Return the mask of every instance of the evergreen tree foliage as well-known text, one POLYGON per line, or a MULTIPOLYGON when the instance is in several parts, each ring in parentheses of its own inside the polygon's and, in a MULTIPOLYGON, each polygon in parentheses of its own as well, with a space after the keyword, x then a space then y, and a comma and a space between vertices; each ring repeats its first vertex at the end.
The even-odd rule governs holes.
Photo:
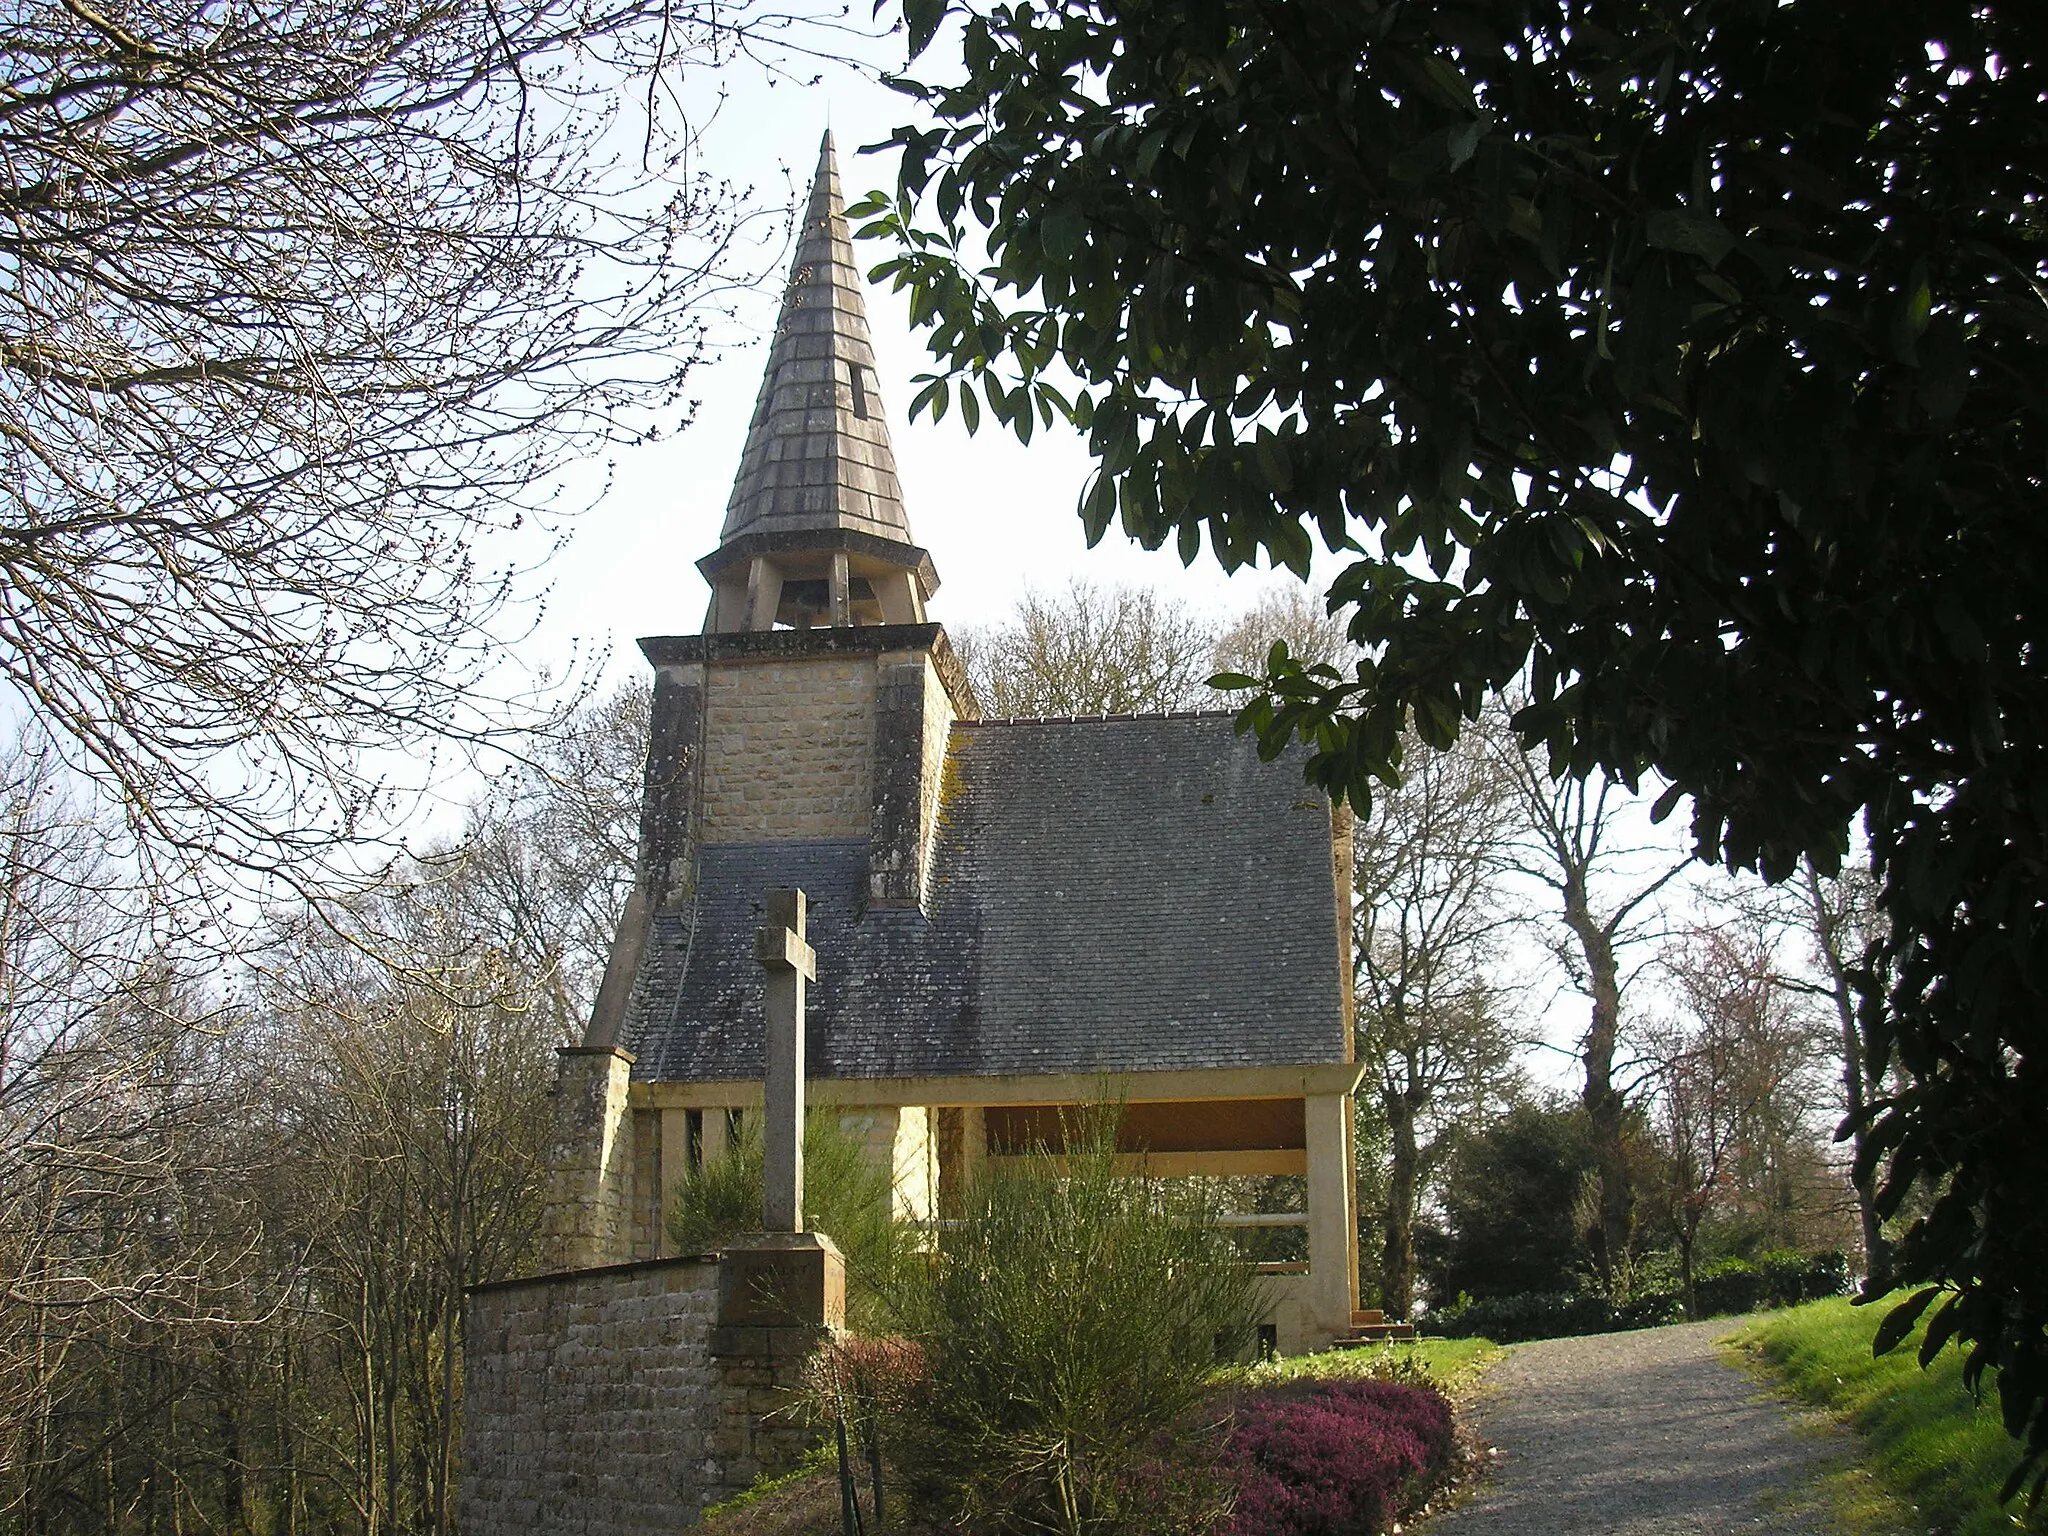
POLYGON ((1003 1159, 970 1191, 962 1220, 941 1228, 930 1264, 908 1269, 893 1308, 898 1327, 922 1348, 928 1373, 898 1430, 899 1456, 919 1512, 944 1529, 1072 1535, 1121 1529, 1204 1528, 1214 1517, 1213 1490, 1200 1482, 1176 1489, 1160 1482, 1157 1440, 1200 1401, 1219 1360, 1242 1354, 1254 1335, 1253 1273, 1215 1222, 1214 1193, 1199 1182, 1135 1176, 1118 1166, 1115 1106, 1073 1112, 1063 1121, 1062 1149, 1003 1159))
MULTIPOLYGON (((939 363, 920 408, 972 389, 1020 437, 1062 412, 1086 429, 1099 466, 1079 509, 1091 539, 1117 521, 1137 540, 1238 565, 1263 557, 1305 573, 1316 539, 1349 563, 1330 591, 1361 657, 1344 670, 1277 661, 1243 718, 1272 750, 1297 733, 1313 743, 1312 778, 1364 808, 1400 767, 1404 729, 1439 749, 1518 677, 1533 690, 1515 725, 1560 774, 1661 775, 1660 815, 1689 800, 1698 855, 1783 880, 1807 857, 1825 875, 1841 866, 1854 820, 1866 824, 1887 930, 1857 965, 1871 1080, 1898 1066, 1903 1085, 1865 1108, 1863 1158, 1885 1163, 1877 1215, 1934 1192, 1900 1240, 1888 1280, 1919 1287, 1877 1339, 1887 1348, 1934 1302, 1924 1352, 1963 1340, 1971 1383, 1996 1379, 2008 1427, 2029 1449, 2012 1488, 2048 1482, 2048 987, 2048 691, 2040 594, 2048 584, 2048 349, 2047 31, 2035 5, 1999 0, 1846 8, 1827 0, 1450 0, 1427 6, 1368 0, 1048 0, 967 8, 960 77, 914 85, 937 122, 901 131, 898 189, 855 210, 898 246, 878 270, 905 286, 939 363)), ((944 17, 946 0, 913 0, 913 57, 944 17)))
POLYGON ((1575 1220, 1583 1187, 1595 1169, 1591 1129, 1583 1109, 1571 1104, 1518 1104, 1487 1129, 1468 1136, 1454 1154, 1445 1175, 1440 1199, 1447 1231, 1429 1277, 1436 1306, 1445 1306, 1464 1293, 1477 1297, 1579 1290, 1588 1279, 1588 1248, 1575 1220))

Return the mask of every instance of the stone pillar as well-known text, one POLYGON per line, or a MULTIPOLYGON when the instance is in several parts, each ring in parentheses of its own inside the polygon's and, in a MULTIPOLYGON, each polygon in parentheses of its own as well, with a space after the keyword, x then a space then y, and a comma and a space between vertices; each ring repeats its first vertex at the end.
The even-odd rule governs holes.
POLYGON ((688 1109, 664 1109, 659 1112, 659 1170, 656 1185, 655 1216, 656 1256, 672 1256, 676 1251, 668 1233, 668 1224, 678 1196, 689 1172, 688 1109))
POLYGON ((1362 1303, 1359 1291, 1360 1259, 1360 1226, 1357 1199, 1356 1171, 1358 1166, 1357 1106, 1355 1095, 1345 1099, 1345 1139, 1344 1166, 1349 1172, 1346 1186, 1350 1201, 1350 1213, 1346 1232, 1348 1249, 1346 1273, 1349 1281, 1349 1309, 1355 1313, 1362 1303))
POLYGON ((560 1048, 554 1097, 548 1206, 550 1266, 565 1271, 620 1262, 631 1257, 632 1127, 627 1095, 634 1055, 613 1045, 560 1048))
POLYGON ((871 585, 881 609, 884 623, 891 625, 910 625, 924 622, 925 617, 922 600, 915 575, 907 568, 870 576, 871 585))
POLYGON ((1303 1331, 1323 1344, 1349 1329, 1357 1295, 1357 1271, 1355 1263, 1355 1175, 1350 1159, 1353 1100, 1349 1095, 1313 1095, 1305 1100, 1310 1313, 1303 1331))
POLYGON ((934 1131, 935 1111, 923 1106, 900 1106, 895 1113, 895 1126, 889 1150, 892 1218, 899 1221, 928 1221, 937 1216, 937 1150, 934 1131))
POLYGON ((834 550, 831 555, 828 576, 828 590, 830 623, 834 627, 846 627, 852 624, 850 597, 850 575, 848 558, 845 550, 834 550))
POLYGON ((738 1133, 733 1119, 735 1111, 727 1106, 704 1110, 704 1157, 707 1162, 730 1155, 737 1149, 738 1133))
POLYGON ((783 580, 781 569, 769 559, 756 555, 749 566, 744 627, 752 632, 772 630, 779 607, 783 580))
POLYGON ((962 1172, 965 1183, 971 1187, 985 1176, 987 1170, 988 1142, 985 1106, 971 1105, 962 1107, 962 1172))
POLYGON ((936 1148, 937 1186, 932 1202, 932 1214, 951 1219, 963 1215, 967 1207, 967 1192, 986 1174, 987 1150, 985 1109, 978 1105, 940 1108, 931 1112, 932 1136, 936 1148))
POLYGON ((790 1412, 791 1396, 801 1381, 804 1361, 824 1342, 844 1327, 845 1275, 843 1259, 828 1237, 815 1233, 760 1234, 732 1246, 720 1256, 718 1308, 709 1351, 719 1372, 722 1397, 713 1448, 737 1471, 752 1476, 778 1473, 792 1466, 815 1436, 790 1412))
POLYGON ((732 1246, 720 1258, 718 1325, 712 1336, 713 1355, 800 1357, 816 1346, 822 1331, 842 1329, 845 1313, 845 1264, 835 1244, 825 1234, 804 1232, 758 1234, 732 1246))

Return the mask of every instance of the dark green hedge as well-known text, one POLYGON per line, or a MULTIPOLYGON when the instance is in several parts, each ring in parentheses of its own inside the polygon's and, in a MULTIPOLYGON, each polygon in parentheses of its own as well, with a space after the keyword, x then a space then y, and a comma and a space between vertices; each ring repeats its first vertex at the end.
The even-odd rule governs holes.
MULTIPOLYGON (((1446 1337, 1484 1337, 1500 1343, 1656 1326, 1681 1320, 1685 1316, 1682 1294, 1675 1277, 1660 1273, 1623 1306, 1615 1308, 1599 1295, 1536 1291, 1463 1300, 1421 1319, 1423 1332, 1446 1337)), ((1729 1258, 1702 1267, 1694 1278, 1701 1316, 1726 1315, 1843 1294, 1849 1287, 1846 1257, 1837 1251, 1810 1255, 1776 1251, 1753 1261, 1729 1258)))

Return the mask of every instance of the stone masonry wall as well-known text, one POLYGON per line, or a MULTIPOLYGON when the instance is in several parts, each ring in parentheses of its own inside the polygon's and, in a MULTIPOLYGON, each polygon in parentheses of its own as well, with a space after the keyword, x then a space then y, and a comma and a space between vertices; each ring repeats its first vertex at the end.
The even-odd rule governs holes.
POLYGON ((696 1521, 703 1509, 796 1462, 812 1437, 786 1410, 801 1367, 803 1351, 718 1357, 711 1354, 719 1307, 719 1263, 713 1258, 678 1258, 478 1287, 469 1297, 460 1518, 465 1536, 664 1536, 696 1521))
POLYGON ((906 907, 920 905, 923 891, 919 777, 925 721, 924 659, 915 653, 882 656, 878 664, 871 776, 873 799, 869 838, 868 904, 872 907, 906 907))
POLYGON ((703 834, 710 841, 865 839, 869 832, 875 672, 871 656, 845 656, 723 663, 708 669, 706 706, 703 834))
POLYGON ((935 830, 945 752, 955 712, 931 651, 887 653, 878 662, 873 754, 875 802, 870 838, 869 901, 879 906, 924 908, 929 893, 930 855, 935 830))

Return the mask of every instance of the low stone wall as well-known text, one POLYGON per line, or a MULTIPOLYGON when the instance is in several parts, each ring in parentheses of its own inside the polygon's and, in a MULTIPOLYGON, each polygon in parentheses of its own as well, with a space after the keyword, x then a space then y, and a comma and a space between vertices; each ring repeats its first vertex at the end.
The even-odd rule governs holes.
POLYGON ((669 1259, 568 1272, 476 1288, 470 1295, 467 1327, 461 1513, 463 1536, 626 1536, 630 1533, 671 1533, 697 1520, 703 1509, 796 1462, 813 1437, 789 1413, 789 1392, 822 1329, 721 1327, 721 1261, 715 1257, 669 1259))

